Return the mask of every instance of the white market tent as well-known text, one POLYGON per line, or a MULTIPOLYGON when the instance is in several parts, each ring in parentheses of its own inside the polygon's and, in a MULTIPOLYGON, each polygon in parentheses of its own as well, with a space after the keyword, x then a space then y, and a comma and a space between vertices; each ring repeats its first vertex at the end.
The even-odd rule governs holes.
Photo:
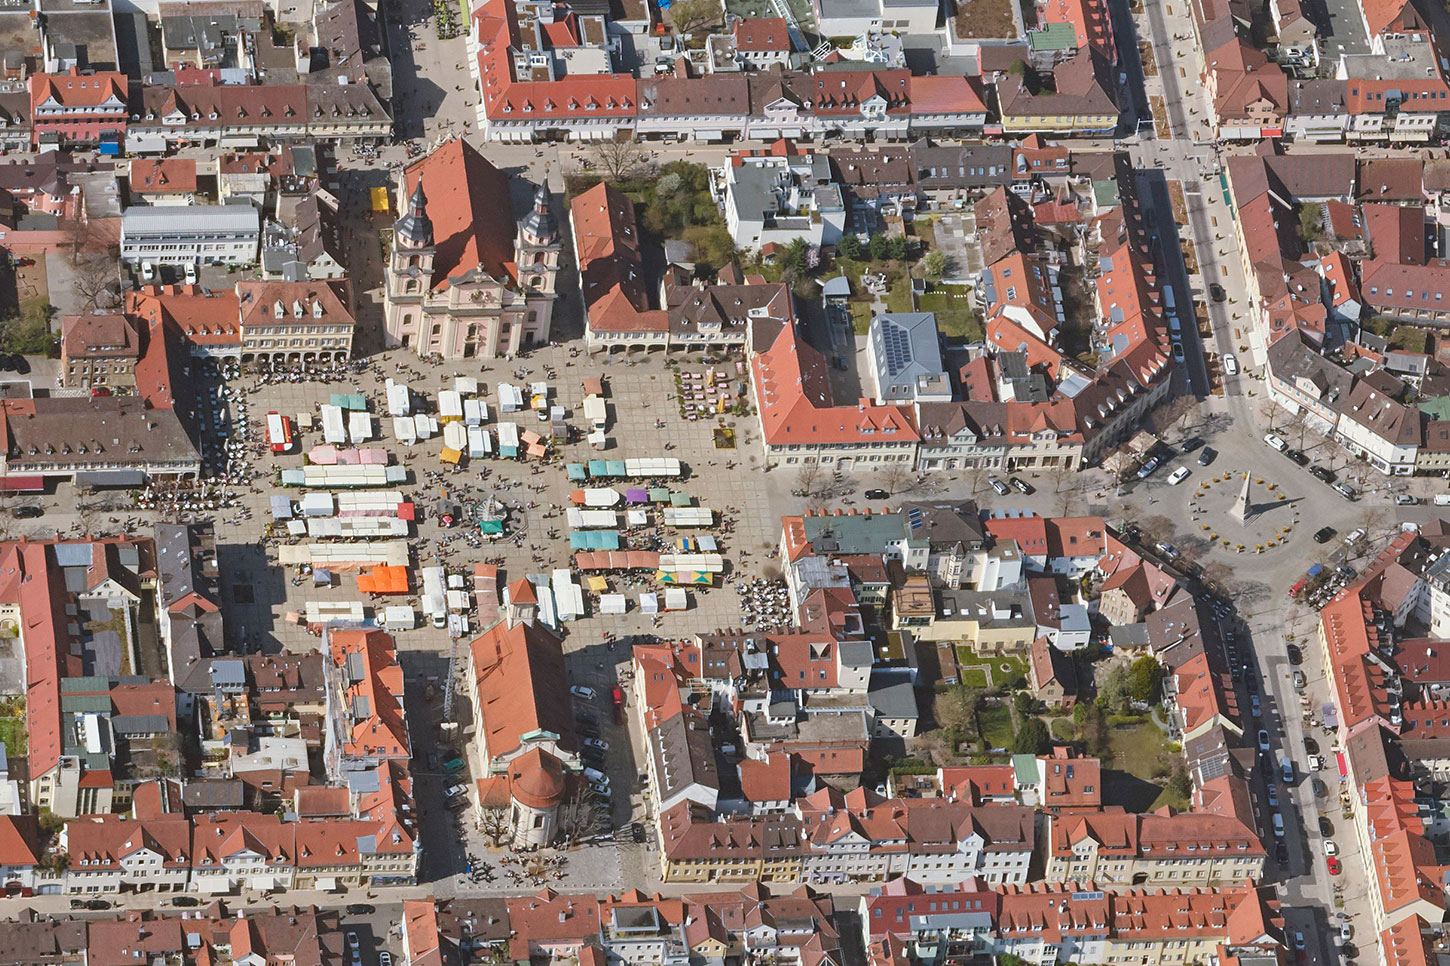
POLYGON ((411 417, 400 417, 393 418, 393 435, 400 444, 410 446, 416 443, 417 437, 415 426, 411 417))
POLYGON ((612 593, 601 595, 599 599, 599 612, 603 615, 624 615, 627 611, 627 596, 623 594, 612 593))
POLYGON ((388 415, 396 417, 404 417, 411 414, 411 405, 410 392, 406 384, 398 383, 391 379, 387 379, 385 383, 388 415))
POLYGON ((666 611, 679 611, 686 610, 689 604, 687 592, 683 587, 669 587, 664 590, 664 602, 666 611))
POLYGON ((322 404, 321 409, 321 420, 324 439, 327 443, 336 444, 343 444, 347 442, 347 432, 342 407, 328 404, 322 404))
POLYGON ((652 593, 643 593, 639 595, 639 601, 640 609, 643 614, 653 615, 659 612, 658 598, 656 594, 652 593))
POLYGON ((373 438, 373 421, 371 415, 365 412, 353 411, 348 414, 348 435, 351 442, 356 445, 367 441, 373 438))
POLYGON ((615 529, 618 525, 618 515, 614 510, 592 509, 583 509, 571 506, 566 509, 568 526, 573 529, 615 529))

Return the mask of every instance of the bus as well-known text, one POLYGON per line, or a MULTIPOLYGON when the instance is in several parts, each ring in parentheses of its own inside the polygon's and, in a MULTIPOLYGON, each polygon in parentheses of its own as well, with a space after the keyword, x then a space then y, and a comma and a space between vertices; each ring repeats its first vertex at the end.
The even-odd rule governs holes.
POLYGON ((274 453, 285 453, 291 450, 293 443, 293 436, 290 421, 287 417, 272 411, 267 414, 267 430, 269 442, 274 453))

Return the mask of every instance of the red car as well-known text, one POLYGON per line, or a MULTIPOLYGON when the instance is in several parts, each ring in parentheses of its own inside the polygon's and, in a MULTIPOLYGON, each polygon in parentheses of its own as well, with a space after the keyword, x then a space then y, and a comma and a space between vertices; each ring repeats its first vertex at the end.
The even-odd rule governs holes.
POLYGON ((91 389, 90 393, 92 397, 106 397, 112 395, 111 389, 107 387, 95 387, 91 389))
POLYGON ((1327 856, 1326 862, 1329 873, 1333 876, 1338 876, 1341 872, 1341 865, 1339 859, 1333 856, 1327 856))

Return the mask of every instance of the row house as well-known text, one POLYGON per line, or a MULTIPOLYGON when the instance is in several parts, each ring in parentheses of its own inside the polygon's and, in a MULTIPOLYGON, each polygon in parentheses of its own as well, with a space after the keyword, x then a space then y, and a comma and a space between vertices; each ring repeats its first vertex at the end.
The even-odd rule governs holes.
POLYGON ((1092 883, 986 888, 971 880, 949 889, 928 887, 905 878, 872 890, 860 902, 863 939, 868 949, 888 939, 906 943, 914 962, 939 963, 976 955, 1015 955, 1037 966, 1064 964, 1144 964, 1159 966, 1209 961, 1236 954, 1276 959, 1284 950, 1283 925, 1278 903, 1256 887, 1240 884, 1217 889, 1131 890, 1112 894, 1092 889, 1092 883))
POLYGON ((1115 889, 1136 886, 1213 886, 1261 878, 1267 854, 1255 831, 1231 816, 1164 812, 1138 815, 1117 810, 1052 815, 1048 819, 1048 854, 1045 875, 1048 882, 1092 881, 1115 889))
MULTIPOLYGON (((585 69, 562 69, 558 51, 544 48, 534 8, 491 0, 475 10, 472 23, 477 53, 471 64, 482 97, 479 108, 480 128, 490 140, 531 141, 546 139, 603 140, 621 134, 706 140, 841 137, 904 140, 910 131, 951 134, 982 130, 988 110, 974 81, 961 76, 913 76, 903 69, 791 71, 773 55, 758 73, 711 72, 699 77, 677 76, 637 78, 613 71, 609 57, 574 58, 585 69)), ((748 50, 754 52, 754 33, 770 33, 745 24, 736 34, 737 57, 743 28, 748 50)), ((551 39, 559 34, 557 25, 549 23, 551 39)))
POLYGON ((753 875, 768 876, 770 881, 870 881, 906 875, 923 882, 949 882, 971 875, 993 884, 1026 882, 1035 844, 1033 810, 1021 805, 973 805, 936 799, 885 799, 861 788, 845 794, 829 788, 797 801, 792 813, 759 817, 715 817, 710 809, 686 801, 661 814, 662 872, 666 881, 729 881, 753 875))
POLYGON ((104 141, 118 144, 125 139, 128 120, 126 75, 116 72, 82 73, 73 67, 66 73, 33 75, 29 78, 30 110, 32 121, 32 148, 52 148, 96 146, 104 141))

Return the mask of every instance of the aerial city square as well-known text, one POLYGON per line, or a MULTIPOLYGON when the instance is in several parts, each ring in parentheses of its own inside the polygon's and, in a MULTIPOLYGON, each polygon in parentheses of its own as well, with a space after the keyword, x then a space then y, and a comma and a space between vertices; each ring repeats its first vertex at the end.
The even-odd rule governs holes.
POLYGON ((0 966, 1450 966, 1450 3, 1419 0, 0 0, 0 966))

